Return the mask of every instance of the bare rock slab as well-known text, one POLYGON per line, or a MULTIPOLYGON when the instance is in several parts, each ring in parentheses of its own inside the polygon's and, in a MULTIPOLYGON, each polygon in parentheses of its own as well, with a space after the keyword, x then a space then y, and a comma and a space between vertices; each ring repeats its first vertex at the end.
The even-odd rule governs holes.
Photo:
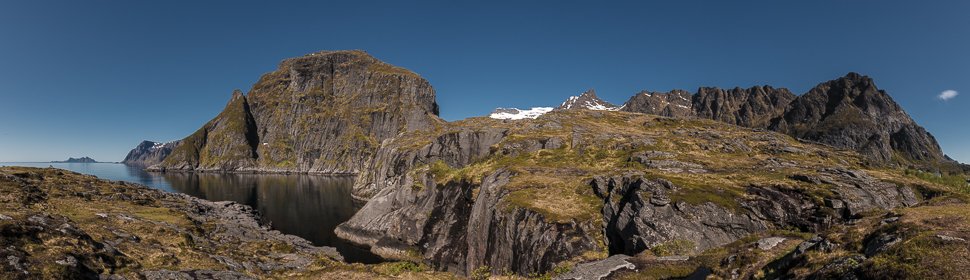
POLYGON ((585 280, 589 279, 596 280, 604 278, 614 271, 621 269, 635 269, 635 265, 625 260, 633 257, 623 254, 617 254, 601 260, 578 265, 568 273, 557 276, 554 280, 585 280))

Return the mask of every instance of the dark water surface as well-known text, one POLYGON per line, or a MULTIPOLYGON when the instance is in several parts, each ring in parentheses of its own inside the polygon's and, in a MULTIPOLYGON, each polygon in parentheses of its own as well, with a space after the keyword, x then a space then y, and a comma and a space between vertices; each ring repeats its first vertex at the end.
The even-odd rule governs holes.
POLYGON ((304 238, 319 246, 335 246, 348 262, 377 263, 381 259, 368 251, 344 242, 336 237, 334 230, 336 226, 352 217, 364 204, 353 200, 350 195, 354 177, 344 176, 261 174, 183 173, 176 172, 160 173, 143 171, 144 166, 106 163, 0 163, 0 165, 10 166, 53 167, 96 176, 104 179, 128 181, 171 192, 179 192, 213 201, 233 201, 251 206, 256 209, 271 222, 274 229, 304 238))

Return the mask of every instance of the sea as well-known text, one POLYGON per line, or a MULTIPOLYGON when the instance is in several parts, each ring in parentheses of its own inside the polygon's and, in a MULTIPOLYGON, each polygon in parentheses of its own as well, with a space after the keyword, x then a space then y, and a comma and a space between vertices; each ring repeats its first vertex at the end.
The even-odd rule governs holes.
POLYGON ((337 248, 346 261, 370 264, 381 262, 380 258, 367 250, 348 243, 338 238, 334 232, 336 226, 348 220, 363 206, 363 202, 353 200, 350 193, 355 178, 351 176, 340 176, 293 174, 245 174, 221 173, 147 172, 143 170, 146 166, 115 163, 67 163, 45 162, 0 162, 0 166, 52 167, 96 176, 103 179, 127 181, 166 191, 183 193, 213 201, 233 201, 253 207, 272 223, 273 228, 283 233, 299 236, 312 242, 318 246, 329 246, 337 248))

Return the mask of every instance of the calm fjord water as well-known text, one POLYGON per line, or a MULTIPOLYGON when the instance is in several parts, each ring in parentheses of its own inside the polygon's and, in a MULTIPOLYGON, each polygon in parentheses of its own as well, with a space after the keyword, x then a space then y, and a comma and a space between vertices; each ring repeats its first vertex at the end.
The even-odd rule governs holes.
POLYGON ((336 237, 334 230, 336 226, 352 217, 364 204, 351 199, 350 193, 354 178, 349 176, 340 176, 261 174, 178 173, 159 173, 143 171, 144 166, 107 163, 0 163, 5 166, 53 167, 96 176, 103 179, 128 181, 171 192, 180 192, 213 201, 233 201, 251 206, 272 222, 273 228, 285 233, 303 237, 318 246, 335 246, 348 262, 377 263, 380 259, 368 251, 346 243, 336 237))

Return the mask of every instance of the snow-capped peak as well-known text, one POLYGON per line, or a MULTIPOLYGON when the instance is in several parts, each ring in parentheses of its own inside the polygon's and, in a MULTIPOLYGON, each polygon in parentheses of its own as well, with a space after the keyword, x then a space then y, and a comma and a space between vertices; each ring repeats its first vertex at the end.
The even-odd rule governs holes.
POLYGON ((571 96, 556 109, 582 109, 595 110, 616 111, 621 108, 597 97, 593 89, 591 89, 577 96, 571 96))

